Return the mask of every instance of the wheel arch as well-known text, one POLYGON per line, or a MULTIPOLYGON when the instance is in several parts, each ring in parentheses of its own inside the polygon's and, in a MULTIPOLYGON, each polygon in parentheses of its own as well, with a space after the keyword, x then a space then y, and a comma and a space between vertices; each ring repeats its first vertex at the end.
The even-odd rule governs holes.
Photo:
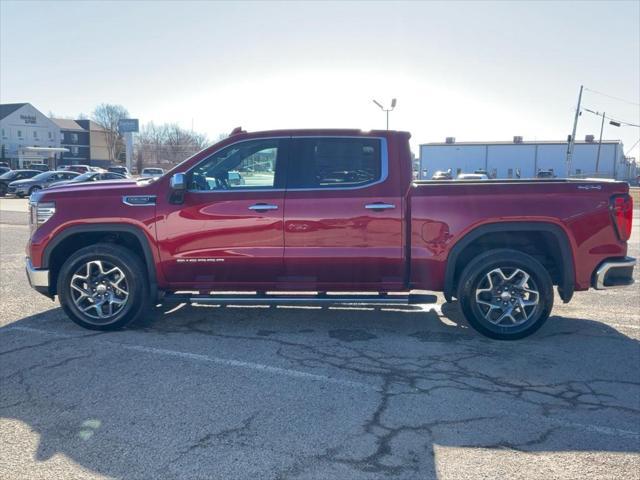
POLYGON ((50 269, 50 293, 54 296, 57 274, 63 262, 56 262, 55 256, 56 252, 64 254, 65 246, 71 247, 78 243, 82 246, 90 245, 102 239, 108 241, 119 238, 125 241, 115 242, 130 248, 137 254, 141 254, 141 259, 145 265, 151 298, 156 299, 158 294, 156 265, 149 240, 144 232, 138 227, 132 225, 114 224, 103 224, 81 225, 68 227, 55 235, 45 248, 42 255, 42 269, 50 269), (135 244, 132 249, 130 243, 135 238, 135 244))
POLYGON ((575 288, 575 270, 573 252, 567 233, 558 225, 549 222, 539 221, 517 221, 513 222, 503 222, 481 225, 471 230, 458 240, 451 249, 447 259, 444 282, 444 297, 450 302, 455 294, 457 276, 459 269, 458 262, 465 250, 484 237, 491 235, 503 234, 507 235, 512 233, 521 235, 527 232, 534 232, 543 233, 554 239, 558 252, 550 252, 555 262, 561 264, 560 277, 557 283, 560 297, 566 303, 572 298, 575 288))

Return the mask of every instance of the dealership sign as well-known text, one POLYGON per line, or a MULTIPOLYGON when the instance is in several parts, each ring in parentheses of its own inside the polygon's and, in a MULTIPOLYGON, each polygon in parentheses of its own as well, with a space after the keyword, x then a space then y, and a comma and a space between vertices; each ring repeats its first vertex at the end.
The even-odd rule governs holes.
POLYGON ((118 128, 120 133, 139 132, 139 119, 120 119, 118 123, 118 128))
POLYGON ((20 117, 20 119, 24 121, 25 124, 36 124, 36 116, 34 115, 21 114, 20 117))

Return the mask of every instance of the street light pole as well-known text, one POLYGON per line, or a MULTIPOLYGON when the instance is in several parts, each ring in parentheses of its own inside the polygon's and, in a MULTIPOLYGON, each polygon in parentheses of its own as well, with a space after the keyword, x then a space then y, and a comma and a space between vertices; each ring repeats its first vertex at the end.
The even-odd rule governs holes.
POLYGON ((575 143, 575 137, 577 128, 578 118, 580 114, 581 101, 583 90, 583 85, 581 85, 579 93, 578 102, 575 115, 572 133, 568 143, 567 156, 566 155, 567 177, 570 176, 573 151, 575 143))
POLYGON ((373 98, 373 103, 375 103, 380 109, 386 113, 386 130, 389 130, 389 112, 393 111, 396 105, 397 101, 395 98, 393 98, 391 104, 390 108, 385 108, 381 103, 374 99, 373 98))
POLYGON ((603 133, 604 124, 605 120, 605 112, 602 113, 602 118, 600 134, 598 147, 597 154, 595 169, 596 175, 598 172, 599 168, 599 164, 601 149, 603 133))
MULTIPOLYGON (((597 154, 595 169, 595 172, 598 173, 599 169, 599 164, 601 149, 603 133, 604 123, 607 117, 605 112, 600 113, 600 112, 592 110, 588 108, 583 109, 588 112, 598 116, 602 116, 600 135, 599 140, 597 154)), ((621 127, 621 122, 611 119, 610 120, 609 124, 617 127, 621 127)))

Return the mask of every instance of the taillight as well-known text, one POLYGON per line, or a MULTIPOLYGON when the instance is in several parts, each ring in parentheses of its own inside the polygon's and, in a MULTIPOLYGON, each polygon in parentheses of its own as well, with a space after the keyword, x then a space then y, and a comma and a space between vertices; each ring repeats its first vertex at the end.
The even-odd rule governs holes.
POLYGON ((632 229, 633 199, 627 194, 623 195, 613 196, 611 199, 610 207, 617 233, 621 241, 626 241, 630 238, 632 229))

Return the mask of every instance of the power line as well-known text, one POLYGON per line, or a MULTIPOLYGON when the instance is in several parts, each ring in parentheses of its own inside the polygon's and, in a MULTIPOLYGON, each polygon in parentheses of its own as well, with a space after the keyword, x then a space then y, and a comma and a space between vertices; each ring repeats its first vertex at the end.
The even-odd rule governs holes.
MULTIPOLYGON (((624 121, 610 117, 606 116, 604 118, 608 119, 606 120, 611 120, 615 122, 619 123, 623 125, 640 128, 640 125, 624 121)), ((583 110, 590 112, 599 116, 603 115, 599 112, 591 110, 583 106, 583 110)))
POLYGON ((601 92, 584 87, 585 90, 613 99, 626 103, 631 104, 636 106, 640 106, 640 103, 634 102, 629 100, 614 96, 601 92))
POLYGON ((634 144, 625 154, 625 156, 628 156, 631 152, 640 142, 640 137, 634 144))

